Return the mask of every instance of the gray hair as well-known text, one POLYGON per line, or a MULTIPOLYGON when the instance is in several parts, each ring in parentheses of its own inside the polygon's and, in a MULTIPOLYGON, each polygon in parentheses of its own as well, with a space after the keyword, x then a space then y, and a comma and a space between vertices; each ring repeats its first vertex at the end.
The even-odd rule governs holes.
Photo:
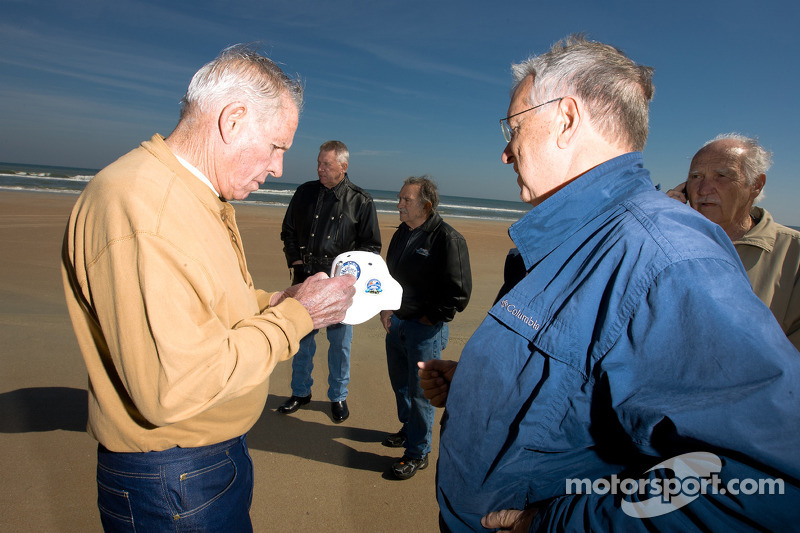
POLYGON ((272 111, 282 106, 282 97, 289 96, 296 106, 299 113, 302 108, 303 100, 303 88, 300 81, 290 78, 272 61, 259 53, 253 45, 237 44, 224 49, 217 58, 208 63, 195 73, 181 102, 181 120, 197 109, 201 112, 208 112, 214 105, 218 105, 225 100, 240 99, 254 106, 257 113, 262 114, 272 111))
POLYGON ((417 177, 412 176, 405 179, 403 186, 410 185, 419 185, 420 202, 422 206, 427 202, 431 202, 431 211, 435 213, 439 203, 439 199, 438 188, 429 175, 425 175, 417 177))
POLYGON ((592 121, 608 142, 619 143, 627 149, 640 151, 644 149, 648 134, 649 102, 653 99, 654 87, 652 80, 653 68, 637 64, 626 56, 621 50, 606 44, 587 40, 583 34, 576 34, 556 43, 547 53, 529 58, 521 63, 512 65, 513 82, 512 93, 529 76, 533 76, 533 88, 530 96, 532 105, 572 94, 578 96, 585 104, 592 121))
POLYGON ((715 142, 725 140, 732 140, 741 144, 744 152, 740 160, 741 170, 749 185, 753 185, 760 174, 766 174, 772 164, 772 152, 767 150, 759 144, 757 138, 752 138, 736 133, 723 133, 708 141, 703 146, 703 148, 715 142))
POLYGON ((320 146, 320 152, 333 151, 337 159, 340 164, 349 164, 349 151, 347 147, 343 142, 336 140, 331 140, 324 143, 320 146))

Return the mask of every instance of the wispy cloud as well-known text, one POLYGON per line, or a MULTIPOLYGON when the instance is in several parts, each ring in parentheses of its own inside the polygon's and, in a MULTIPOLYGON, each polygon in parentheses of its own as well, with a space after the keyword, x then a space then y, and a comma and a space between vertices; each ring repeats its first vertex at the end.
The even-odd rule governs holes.
POLYGON ((312 80, 312 84, 322 87, 341 90, 351 92, 363 93, 367 92, 371 93, 380 92, 411 98, 411 99, 440 100, 447 99, 446 95, 434 93, 428 90, 413 88, 390 83, 377 79, 344 75, 335 71, 328 76, 312 80))
POLYGON ((362 150, 354 152, 353 156, 364 157, 385 157, 398 156, 404 152, 397 150, 362 150))
POLYGON ((5 126, 17 127, 26 123, 28 128, 66 128, 72 131, 93 130, 101 129, 111 131, 129 128, 134 124, 150 125, 151 128, 158 124, 177 122, 178 112, 177 104, 173 116, 133 103, 129 106, 122 106, 112 103, 106 103, 74 95, 60 93, 56 90, 45 87, 40 88, 30 87, 24 90, 4 88, 0 89, 0 109, 4 118, 5 126))
POLYGON ((383 61, 409 70, 413 70, 431 74, 446 75, 487 83, 493 85, 505 85, 507 81, 498 79, 482 71, 463 68, 451 63, 429 59, 405 47, 359 43, 353 44, 368 54, 373 55, 383 61))
POLYGON ((110 43, 81 41, 72 36, 57 35, 0 24, 0 45, 6 52, 0 58, 0 64, 11 66, 51 76, 59 76, 85 82, 87 90, 99 86, 129 90, 137 93, 161 97, 175 96, 175 87, 186 85, 193 72, 191 68, 169 61, 147 57, 140 53, 120 49, 110 43))

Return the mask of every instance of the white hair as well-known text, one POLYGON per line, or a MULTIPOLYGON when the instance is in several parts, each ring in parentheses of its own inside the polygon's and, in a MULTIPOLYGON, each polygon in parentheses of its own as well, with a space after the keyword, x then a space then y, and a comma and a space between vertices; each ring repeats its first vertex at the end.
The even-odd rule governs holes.
POLYGON ((300 82, 289 77, 274 62, 260 54, 252 45, 238 44, 225 49, 213 60, 205 65, 193 76, 186 93, 181 102, 181 119, 196 111, 207 112, 216 105, 229 102, 233 99, 240 99, 254 106, 256 112, 263 113, 270 112, 282 106, 283 97, 288 96, 300 112, 303 102, 303 88, 300 82))
POLYGON ((530 96, 532 105, 571 95, 579 96, 586 106, 593 123, 609 142, 618 143, 628 149, 640 151, 644 149, 648 135, 649 105, 654 93, 654 86, 652 80, 653 68, 636 64, 620 50, 609 45, 588 40, 581 34, 576 34, 556 43, 547 53, 531 57, 522 63, 511 65, 514 82, 512 93, 529 76, 533 76, 533 88, 530 96))
MULTIPOLYGON (((772 164, 772 152, 766 149, 759 144, 757 138, 753 138, 737 133, 724 133, 718 135, 704 144, 701 150, 718 141, 731 140, 740 144, 744 151, 739 160, 741 173, 749 186, 754 185, 759 175, 766 174, 772 164)), ((763 187, 758 195, 754 200, 754 204, 762 201, 766 198, 763 187)))
POLYGON ((339 163, 343 165, 349 163, 349 151, 347 147, 343 142, 336 140, 331 140, 324 143, 320 146, 320 152, 333 151, 339 163))
POLYGON ((752 138, 736 133, 723 133, 708 141, 702 146, 705 147, 717 141, 726 140, 731 140, 739 142, 745 150, 741 160, 741 167, 748 184, 753 185, 757 177, 761 174, 766 174, 772 164, 772 152, 767 150, 759 144, 757 138, 752 138))

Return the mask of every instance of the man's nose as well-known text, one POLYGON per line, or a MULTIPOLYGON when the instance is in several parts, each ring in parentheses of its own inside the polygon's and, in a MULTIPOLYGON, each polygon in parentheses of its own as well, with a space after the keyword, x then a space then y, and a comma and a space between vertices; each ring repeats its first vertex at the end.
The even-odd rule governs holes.
POLYGON ((505 164, 511 164, 514 162, 514 158, 513 154, 510 149, 510 143, 508 143, 505 148, 501 156, 501 161, 505 164))
POLYGON ((703 177, 699 177, 698 190, 700 194, 704 195, 714 191, 714 180, 703 177))
POLYGON ((276 178, 280 178, 282 176, 283 162, 283 154, 276 156, 275 160, 272 166, 273 168, 270 173, 276 178))

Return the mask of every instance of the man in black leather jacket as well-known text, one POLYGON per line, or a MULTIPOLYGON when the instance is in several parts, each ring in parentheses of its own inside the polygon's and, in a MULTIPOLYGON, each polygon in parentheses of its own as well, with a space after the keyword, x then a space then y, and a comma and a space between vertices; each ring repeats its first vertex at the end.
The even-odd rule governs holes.
MULTIPOLYGON (((281 238, 284 243, 284 252, 295 284, 318 272, 330 273, 332 261, 340 253, 357 250, 380 253, 381 241, 377 216, 371 194, 351 183, 347 175, 349 151, 341 141, 329 141, 321 145, 318 160, 318 180, 307 182, 298 187, 288 207, 282 225, 281 238)), ((352 338, 352 325, 339 324, 326 328, 329 345, 328 357, 329 377, 328 395, 334 422, 339 423, 347 419, 350 413, 346 402, 350 369, 350 346, 352 338)), ((293 413, 300 407, 310 402, 311 396, 313 357, 316 350, 315 336, 318 330, 314 330, 301 341, 299 350, 292 362, 292 396, 278 408, 278 412, 285 414, 293 413)))
POLYGON ((401 224, 393 236, 387 252, 387 264, 390 273, 403 287, 402 303, 399 310, 381 312, 381 320, 387 333, 386 340, 387 361, 390 379, 396 398, 401 430, 386 437, 382 444, 391 447, 406 447, 403 457, 393 463, 391 471, 398 479, 409 479, 418 470, 427 468, 435 410, 424 396, 419 384, 417 362, 440 358, 442 350, 446 347, 449 329, 447 323, 466 307, 470 297, 472 285, 468 251, 464 238, 435 212, 440 198, 435 185, 427 176, 407 178, 398 196, 401 224))

